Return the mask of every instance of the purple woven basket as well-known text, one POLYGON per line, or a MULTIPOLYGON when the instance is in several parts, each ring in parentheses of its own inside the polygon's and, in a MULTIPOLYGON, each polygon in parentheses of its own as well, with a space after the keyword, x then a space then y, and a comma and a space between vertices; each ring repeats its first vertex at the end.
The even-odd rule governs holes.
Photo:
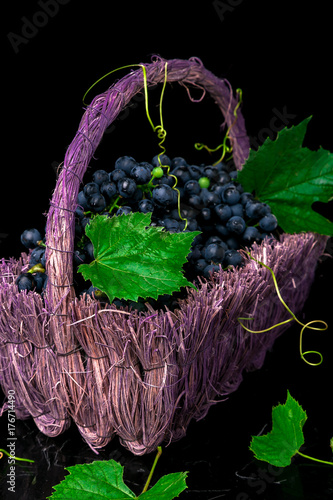
MULTIPOLYGON (((139 313, 104 305, 89 297, 76 298, 73 286, 73 260, 75 212, 80 185, 88 165, 106 130, 136 94, 142 92, 144 83, 141 67, 112 85, 106 92, 95 97, 84 113, 75 138, 67 150, 52 198, 47 219, 46 242, 46 271, 49 277, 45 299, 33 292, 17 292, 15 278, 27 264, 27 256, 23 253, 20 259, 2 259, 0 273, 0 382, 4 393, 15 389, 16 417, 22 419, 33 418, 39 429, 48 436, 57 436, 66 430, 73 421, 90 447, 96 451, 108 444, 114 435, 118 435, 121 443, 135 454, 151 452, 161 443, 183 437, 191 420, 203 418, 211 406, 238 388, 244 371, 260 368, 276 337, 288 328, 285 324, 266 333, 252 334, 244 330, 237 320, 238 317, 252 316, 251 329, 261 330, 287 319, 289 315, 277 298, 269 271, 249 258, 242 269, 221 271, 208 281, 204 281, 197 291, 189 288, 187 297, 174 312, 150 311, 139 313)), ((310 233, 297 235, 282 235, 281 240, 252 246, 252 255, 273 269, 283 297, 296 315, 303 307, 313 280, 317 260, 324 250, 326 238, 310 233)), ((200 87, 212 97, 221 111, 227 128, 234 122, 234 111, 237 101, 228 82, 215 76, 204 67, 200 60, 193 58, 189 60, 168 60, 167 81, 200 87)), ((230 133, 235 165, 239 170, 249 154, 249 143, 240 109, 230 133)), ((165 60, 157 57, 146 67, 148 88, 164 81, 165 60)), ((5 402, 1 414, 8 408, 5 402)))

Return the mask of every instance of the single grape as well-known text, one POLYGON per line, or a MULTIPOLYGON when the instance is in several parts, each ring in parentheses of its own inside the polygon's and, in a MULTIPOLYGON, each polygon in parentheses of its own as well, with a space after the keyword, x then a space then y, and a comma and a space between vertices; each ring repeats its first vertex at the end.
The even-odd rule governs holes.
POLYGON ((190 180, 188 181, 187 181, 184 187, 185 193, 189 195, 197 195, 200 193, 201 189, 201 188, 198 181, 196 180, 190 180))
POLYGON ((267 205, 257 201, 253 201, 249 200, 246 204, 245 206, 245 210, 246 214, 249 218, 258 219, 259 219, 266 215, 270 212, 270 208, 267 205))
POLYGON ((43 247, 35 247, 37 248, 33 249, 30 255, 29 260, 29 266, 30 268, 34 266, 39 263, 45 264, 45 250, 47 250, 43 247))
POLYGON ((16 280, 16 284, 19 292, 24 291, 31 291, 35 289, 36 287, 36 283, 32 274, 30 273, 21 273, 16 280))
POLYGON ((238 216, 233 216, 227 221, 226 225, 227 229, 232 233, 234 233, 238 235, 242 234, 245 230, 246 226, 246 224, 243 218, 238 216))
POLYGON ((198 166, 194 165, 190 165, 189 167, 188 165, 188 172, 190 173, 191 179, 192 180, 197 180, 197 181, 203 176, 202 171, 202 169, 198 166))
POLYGON ((98 170, 94 172, 92 176, 94 182, 100 186, 105 182, 108 182, 109 180, 109 174, 104 170, 98 170))
POLYGON ((145 184, 149 182, 151 178, 151 173, 150 169, 146 166, 142 165, 137 165, 132 168, 132 169, 130 173, 131 179, 132 177, 137 184, 145 184))
POLYGON ((235 185, 233 185, 226 187, 222 192, 221 197, 223 202, 228 204, 231 205, 237 204, 239 202, 241 194, 240 194, 235 185))
POLYGON ((259 220, 259 225, 263 231, 268 232, 274 231, 277 228, 278 224, 277 218, 272 214, 271 213, 264 216, 264 217, 259 220))
POLYGON ((125 198, 129 198, 133 197, 137 188, 135 181, 131 178, 126 177, 117 182, 117 187, 118 191, 121 196, 125 198))
POLYGON ((20 237, 21 241, 21 242, 26 248, 31 249, 32 249, 38 246, 38 242, 42 240, 42 237, 40 233, 37 229, 33 228, 32 229, 28 229, 24 230, 20 237))
POLYGON ((140 201, 139 200, 138 207, 139 212, 144 213, 153 212, 154 210, 154 206, 153 202, 149 199, 144 199, 140 201))
POLYGON ((93 194, 89 199, 89 205, 92 211, 95 212, 102 212, 106 207, 106 201, 103 195, 99 193, 95 193, 97 194, 93 194))
POLYGON ((237 250, 233 249, 230 249, 225 252, 225 254, 223 262, 223 266, 232 266, 236 267, 242 265, 243 261, 243 257, 242 256, 237 250))
POLYGON ((100 190, 101 193, 108 201, 116 195, 117 191, 117 187, 115 183, 111 181, 106 181, 108 182, 105 182, 101 185, 100 190))
POLYGON ((242 236, 243 241, 248 245, 253 243, 255 241, 259 241, 261 236, 259 231, 256 227, 250 226, 248 228, 247 226, 242 236))
POLYGON ((218 217, 220 221, 226 221, 230 219, 231 216, 232 218, 232 211, 230 206, 226 204, 219 204, 214 207, 215 212, 218 217))
POLYGON ((203 177, 199 178, 198 182, 201 188, 207 188, 205 189, 209 188, 210 184, 210 181, 208 177, 203 177))
POLYGON ((220 269, 219 265, 215 264, 210 264, 206 266, 203 271, 203 275, 206 279, 210 279, 211 278, 213 273, 219 272, 220 269))
POLYGON ((110 181, 114 182, 116 184, 122 179, 126 177, 127 177, 126 173, 124 170, 120 169, 114 169, 110 174, 110 181))
POLYGON ((153 177, 157 178, 158 179, 162 177, 163 177, 164 173, 163 168, 159 166, 158 166, 154 168, 153 167, 152 173, 153 177))
POLYGON ((115 163, 115 169, 119 169, 124 171, 126 174, 126 176, 129 176, 132 169, 137 163, 134 158, 133 158, 129 156, 122 156, 117 159, 115 163))
POLYGON ((205 268, 209 263, 203 258, 201 258, 197 260, 194 267, 196 272, 199 274, 202 274, 205 268))
POLYGON ((98 183, 93 182, 89 182, 91 183, 88 183, 84 186, 83 191, 87 199, 94 194, 98 194, 100 192, 98 183))
POLYGON ((217 243, 210 243, 204 250, 204 257, 206 261, 221 262, 222 262, 223 259, 225 254, 225 250, 221 244, 217 243))
POLYGON ((175 203, 175 193, 177 197, 177 192, 174 190, 169 186, 165 184, 160 184, 153 189, 152 194, 153 200, 157 205, 165 207, 172 205, 175 203))

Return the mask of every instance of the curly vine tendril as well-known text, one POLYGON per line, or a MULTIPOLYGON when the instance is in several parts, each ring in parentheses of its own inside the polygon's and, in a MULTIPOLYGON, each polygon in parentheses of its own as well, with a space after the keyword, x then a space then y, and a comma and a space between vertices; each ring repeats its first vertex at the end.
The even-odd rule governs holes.
POLYGON ((148 95, 147 82, 146 69, 144 65, 140 65, 143 71, 144 85, 145 100, 145 104, 146 114, 149 122, 154 132, 157 132, 157 136, 160 141, 157 145, 162 149, 158 156, 159 167, 167 169, 167 175, 174 178, 175 182, 172 188, 177 192, 178 208, 178 214, 181 220, 185 221, 184 231, 187 227, 188 219, 181 217, 180 206, 180 193, 176 186, 178 182, 176 176, 170 174, 170 165, 163 165, 160 157, 165 154, 166 150, 163 144, 165 140, 167 133, 163 125, 162 105, 163 101, 164 93, 167 81, 167 67, 168 63, 166 61, 165 65, 164 80, 160 98, 159 108, 160 120, 160 125, 154 126, 149 113, 148 104, 148 95))
POLYGON ((194 147, 198 150, 206 149, 210 153, 217 151, 222 148, 223 149, 221 157, 212 165, 216 165, 221 162, 222 162, 227 152, 231 154, 233 149, 232 146, 227 144, 228 140, 230 143, 230 131, 234 126, 236 122, 238 117, 237 112, 242 102, 242 90, 239 88, 235 90, 239 97, 237 104, 234 109, 233 113, 234 117, 234 121, 232 123, 228 128, 222 143, 215 148, 210 148, 206 145, 201 143, 195 143, 194 147))
POLYGON ((321 353, 317 351, 303 351, 303 334, 306 328, 313 330, 322 331, 328 330, 328 326, 326 322, 322 320, 312 320, 305 324, 300 321, 290 309, 284 301, 281 295, 274 272, 271 268, 262 262, 256 259, 249 253, 248 254, 251 259, 264 267, 269 270, 272 276, 277 295, 279 299, 282 304, 292 317, 284 321, 263 330, 257 331, 252 330, 246 327, 240 320, 252 320, 255 318, 247 318, 241 317, 237 318, 238 321, 243 328, 247 331, 251 333, 264 333, 294 320, 303 327, 301 328, 299 346, 301 359, 309 365, 314 366, 319 366, 323 361, 323 357, 321 353), (319 356, 319 361, 315 362, 311 362, 307 360, 305 356, 310 354, 314 354, 319 356), (309 326, 315 323, 319 323, 325 326, 319 327, 309 326))
MULTIPOLYGON (((163 85, 161 93, 159 106, 160 124, 156 126, 154 125, 150 116, 148 105, 148 88, 146 67, 142 64, 136 64, 126 65, 115 69, 105 74, 91 85, 85 93, 83 97, 83 102, 85 105, 85 98, 92 88, 102 80, 111 74, 120 70, 132 67, 140 67, 142 68, 144 84, 145 106, 146 114, 149 122, 152 127, 153 131, 157 133, 157 137, 161 140, 158 144, 162 151, 158 154, 158 159, 159 165, 162 169, 166 168, 168 175, 174 178, 175 182, 172 188, 177 192, 178 204, 178 213, 181 220, 185 221, 184 231, 187 227, 188 221, 181 216, 180 207, 180 192, 176 187, 177 183, 177 179, 175 175, 170 174, 170 165, 163 165, 160 158, 166 151, 164 143, 167 133, 163 126, 162 105, 167 79, 167 67, 168 63, 166 61, 165 66, 165 72, 163 85)), ((155 175, 152 174, 152 181, 155 175)))

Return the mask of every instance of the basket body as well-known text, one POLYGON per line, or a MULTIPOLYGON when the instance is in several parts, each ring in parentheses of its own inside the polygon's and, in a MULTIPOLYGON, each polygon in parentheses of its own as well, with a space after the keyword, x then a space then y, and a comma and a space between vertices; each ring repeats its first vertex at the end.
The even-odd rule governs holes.
MULTIPOLYGON (((242 371, 260 368, 276 337, 288 328, 286 324, 263 334, 251 334, 243 329, 236 318, 246 316, 255 317, 250 328, 261 330, 290 317, 278 299, 268 270, 248 258, 243 269, 223 271, 200 287, 198 291, 190 290, 187 297, 174 312, 150 311, 138 313, 103 305, 90 298, 76 298, 72 284, 75 212, 77 195, 86 169, 106 129, 143 87, 142 69, 131 73, 93 100, 83 115, 77 134, 67 151, 50 206, 46 229, 48 287, 44 301, 37 293, 16 292, 15 279, 26 264, 26 254, 19 259, 2 260, 0 290, 0 382, 5 394, 15 389, 17 419, 33 417, 40 431, 53 437, 66 430, 73 420, 87 443, 95 450, 105 446, 117 433, 122 444, 136 454, 151 452, 164 441, 170 441, 184 437, 190 420, 203 418, 211 405, 236 390, 242 379, 242 371)), ((326 238, 310 233, 299 235, 283 235, 281 240, 252 247, 252 255, 272 268, 285 301, 295 314, 302 309, 312 284, 317 260, 324 251, 326 238)), ((168 61, 168 82, 200 86, 214 98, 228 126, 233 123, 236 100, 228 83, 207 71, 198 59, 168 61)), ((249 144, 241 112, 231 130, 235 165, 240 169, 248 154, 249 144)), ((158 57, 153 63, 146 65, 148 86, 163 82, 165 61, 158 57)))

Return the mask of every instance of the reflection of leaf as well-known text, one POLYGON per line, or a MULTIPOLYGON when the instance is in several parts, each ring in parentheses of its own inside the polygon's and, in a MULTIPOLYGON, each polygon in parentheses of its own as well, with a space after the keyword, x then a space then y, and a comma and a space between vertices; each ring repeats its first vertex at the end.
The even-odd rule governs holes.
POLYGON ((257 151, 251 150, 249 157, 237 178, 245 191, 253 192, 260 201, 268 204, 277 218, 280 226, 286 233, 296 233, 304 231, 310 231, 328 235, 333 235, 333 223, 311 209, 311 205, 316 201, 327 202, 333 199, 333 154, 321 148, 316 151, 312 151, 302 146, 308 123, 311 117, 309 117, 296 126, 281 130, 274 142, 269 137, 257 151))
POLYGON ((286 403, 273 408, 272 413, 272 431, 265 435, 252 437, 250 449, 255 455, 257 459, 266 461, 273 465, 280 467, 284 467, 291 464, 291 459, 298 451, 304 442, 304 438, 302 429, 307 417, 306 413, 299 404, 290 394, 288 390, 286 403))
POLYGON ((184 286, 195 287, 182 275, 182 267, 190 250, 191 243, 198 232, 169 233, 162 228, 149 226, 151 219, 151 214, 136 213, 110 217, 97 215, 86 228, 86 234, 93 243, 95 260, 89 264, 82 264, 79 268, 85 279, 91 280, 93 286, 107 294, 111 302, 117 297, 137 301, 139 297, 146 298, 156 298, 160 295, 170 294, 184 286))
POLYGON ((127 487, 123 481, 123 467, 114 460, 107 461, 96 461, 89 464, 80 464, 66 468, 70 473, 58 485, 54 486, 55 492, 48 498, 52 500, 110 500, 114 499, 119 500, 151 500, 155 499, 160 500, 171 500, 180 494, 187 487, 185 481, 187 474, 183 472, 170 474, 163 476, 154 486, 144 493, 137 496, 127 487))

